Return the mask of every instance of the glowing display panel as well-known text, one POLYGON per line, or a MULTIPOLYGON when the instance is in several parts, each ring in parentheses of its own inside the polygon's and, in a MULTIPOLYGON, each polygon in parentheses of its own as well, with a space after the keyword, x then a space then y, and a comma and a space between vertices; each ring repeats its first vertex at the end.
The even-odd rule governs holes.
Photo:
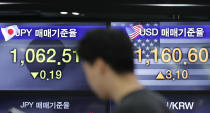
POLYGON ((53 23, 0 23, 1 32, 0 35, 0 73, 1 77, 0 82, 0 90, 90 90, 86 82, 83 71, 80 64, 80 59, 76 47, 79 40, 89 31, 99 29, 106 29, 105 23, 88 23, 80 22, 62 23, 57 22, 53 23))
POLYGON ((135 68, 134 72, 141 83, 150 89, 155 90, 210 90, 210 64, 209 60, 210 42, 210 22, 112 22, 111 27, 116 29, 120 29, 126 32, 130 38, 133 44, 134 50, 134 58, 135 68))

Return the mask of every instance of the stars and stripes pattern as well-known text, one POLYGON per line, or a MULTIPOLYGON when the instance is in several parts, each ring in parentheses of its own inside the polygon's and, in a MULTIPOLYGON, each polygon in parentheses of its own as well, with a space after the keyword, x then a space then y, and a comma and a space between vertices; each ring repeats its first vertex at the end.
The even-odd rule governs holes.
MULTIPOLYGON (((195 48, 200 51, 200 48, 207 48, 210 53, 210 39, 158 39, 158 37, 154 38, 155 37, 143 36, 137 36, 136 38, 132 39, 131 40, 133 44, 134 50, 134 61, 135 67, 134 72, 137 77, 139 80, 139 82, 150 89, 155 90, 210 90, 210 60, 207 61, 209 62, 203 63, 199 61, 195 63, 190 63, 188 60, 188 55, 187 55, 190 48, 195 48), (166 63, 161 60, 160 52, 165 48, 168 48, 172 50, 175 48, 180 48, 182 51, 182 58, 181 62, 177 63, 176 63, 171 60, 170 62, 166 63), (171 70, 173 75, 175 75, 177 70, 185 70, 183 69, 188 70, 189 74, 189 78, 186 80, 156 80, 156 77, 159 72, 163 72, 165 76, 167 70, 171 70), (140 47, 142 50, 142 62, 138 62, 138 58, 136 52, 140 47), (158 61, 154 62, 154 55, 151 51, 155 49, 156 47, 158 50, 158 61), (149 66, 145 65, 147 60, 151 61, 149 66), (187 62, 187 66, 182 65, 186 60, 187 62)), ((121 28, 126 29, 127 26, 143 25, 145 29, 146 28, 152 26, 159 27, 160 23, 158 22, 145 23, 125 22, 122 25, 121 22, 114 22, 116 23, 112 23, 112 27, 115 28, 121 28)), ((165 25, 171 24, 166 22, 164 24, 165 25)), ((128 33, 128 30, 125 31, 128 33)), ((135 34, 134 37, 136 36, 135 34)))
MULTIPOLYGON (((129 36, 131 39, 133 43, 134 50, 134 54, 136 55, 134 55, 137 59, 138 55, 137 57, 136 51, 140 49, 141 47, 142 51, 142 59, 150 59, 154 58, 152 52, 155 48, 157 48, 159 52, 160 44, 160 39, 156 38, 157 39, 153 39, 149 36, 140 37, 137 39, 132 39, 130 35, 129 36)), ((147 27, 151 25, 155 26, 157 26, 160 24, 156 23, 146 23, 143 25, 147 27)), ((139 27, 140 24, 135 25, 133 26, 138 26, 140 29, 140 25, 139 27)), ((143 30, 143 26, 141 24, 141 29, 143 30)), ((138 34, 137 38, 139 36, 138 34)), ((140 33, 139 31, 138 33, 140 33)))
POLYGON ((159 39, 150 39, 146 38, 148 39, 135 39, 131 42, 133 42, 134 52, 136 59, 138 56, 138 54, 136 54, 136 51, 140 49, 141 47, 142 51, 142 59, 150 59, 154 58, 153 55, 152 51, 156 48, 159 49, 160 43, 159 39))
POLYGON ((129 38, 130 36, 131 41, 132 40, 136 38, 141 34, 139 33, 144 31, 144 30, 143 26, 140 24, 136 25, 135 25, 128 28, 127 26, 126 31, 127 31, 129 38))
MULTIPOLYGON (((210 43, 210 40, 206 40, 198 39, 200 40, 192 39, 184 39, 186 40, 180 39, 151 39, 150 37, 146 37, 150 39, 133 40, 133 45, 135 49, 139 49, 141 46, 142 52, 142 63, 139 63, 135 62, 135 73, 141 82, 143 84, 146 86, 150 86, 151 89, 164 90, 174 90, 178 89, 183 90, 187 90, 191 89, 190 87, 194 86, 194 89, 199 89, 201 88, 206 89, 210 89, 210 88, 207 87, 210 86, 210 61, 206 62, 208 63, 204 63, 198 62, 193 64, 188 62, 188 66, 183 66, 183 61, 188 61, 187 54, 189 49, 193 47, 197 48, 199 51, 199 48, 204 47, 208 48, 208 50, 210 50, 210 46, 206 43, 210 43), (181 70, 186 69, 188 70, 190 75, 189 79, 185 80, 174 80, 176 81, 169 80, 165 80, 163 81, 159 80, 155 80, 156 76, 159 72, 161 72, 165 73, 168 69, 172 70, 174 76, 177 69, 181 70), (160 53, 164 48, 169 48, 172 50, 178 47, 182 50, 183 54, 182 62, 178 63, 174 63, 172 60, 170 63, 166 63, 162 62, 161 58, 160 53), (158 62, 154 62, 154 54, 151 53, 151 50, 155 50, 152 48, 157 48, 158 50, 158 62), (150 66, 145 66, 146 60, 150 60, 151 64, 150 66)), ((152 24, 147 23, 146 26, 150 26, 152 24)), ((158 26, 158 24, 154 24, 153 26, 158 26)), ((135 60, 136 62, 137 60, 137 56, 136 56, 135 60)))
MULTIPOLYGON (((180 39, 160 39, 156 38, 156 39, 150 37, 144 36, 144 38, 140 38, 132 40, 133 45, 134 49, 135 57, 134 63, 135 61, 135 69, 134 71, 137 76, 138 79, 139 77, 140 82, 146 86, 148 86, 152 89, 159 90, 172 90, 179 89, 181 90, 192 89, 188 87, 194 86, 194 89, 199 89, 201 88, 206 89, 210 89, 209 85, 210 86, 210 61, 206 62, 208 63, 204 63, 198 62, 193 64, 188 62, 188 66, 183 66, 183 61, 188 61, 187 54, 189 49, 193 47, 197 48, 199 51, 199 48, 204 47, 208 49, 210 52, 210 46, 206 43, 210 43, 210 39, 203 40, 201 39, 184 39, 186 40, 180 39), (165 73, 168 69, 172 70, 174 76, 177 69, 181 70, 186 69, 189 71, 190 75, 189 79, 185 80, 174 80, 176 81, 168 80, 155 80, 156 76, 159 72, 161 72, 165 73), (160 53, 164 48, 169 48, 172 50, 178 47, 181 49, 183 53, 183 57, 182 62, 178 63, 174 63, 172 60, 170 63, 166 63, 162 62, 161 58, 160 53), (138 61, 138 57, 135 51, 139 49, 140 47, 142 50, 142 61, 140 64, 138 61), (151 51, 155 49, 156 47, 158 50, 158 62, 154 62, 154 55, 151 51), (150 66, 146 66, 146 60, 150 60, 151 65, 150 66)), ((160 24, 156 23, 155 24, 147 23, 146 23, 145 26, 148 27, 151 25, 153 26, 157 26, 160 24)))

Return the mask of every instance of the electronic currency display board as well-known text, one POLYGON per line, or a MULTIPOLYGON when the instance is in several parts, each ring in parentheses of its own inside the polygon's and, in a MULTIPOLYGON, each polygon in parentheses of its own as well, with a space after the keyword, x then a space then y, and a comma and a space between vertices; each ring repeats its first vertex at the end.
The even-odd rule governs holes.
POLYGON ((34 92, 26 91, 28 92, 12 91, 13 92, 7 91, 9 92, 1 92, 0 95, 0 113, 106 113, 107 109, 106 106, 106 102, 104 102, 100 100, 94 95, 89 93, 73 92, 51 92, 53 91, 45 92, 47 91, 37 92, 39 91, 34 92))
POLYGON ((166 100, 166 105, 168 108, 176 113, 208 113, 210 109, 209 107, 210 105, 210 96, 209 91, 205 92, 199 92, 201 91, 196 92, 192 92, 188 91, 190 92, 173 92, 161 93, 165 96, 166 100))
POLYGON ((84 73, 82 68, 81 68, 79 56, 77 52, 77 44, 82 37, 89 31, 99 29, 106 29, 106 23, 82 22, 47 22, 43 23, 39 22, 22 23, 0 23, 0 29, 1 27, 0 36, 0 90, 66 90, 70 91, 74 90, 90 90, 85 79, 84 73))
MULTIPOLYGON (((210 107, 209 109, 210 103, 210 96, 209 91, 205 92, 197 91, 199 92, 189 91, 184 92, 182 91, 171 91, 167 92, 160 92, 160 94, 162 94, 164 98, 163 99, 164 104, 174 113, 209 113, 210 107)), ((114 102, 111 101, 110 104, 110 113, 114 113, 116 106, 114 103, 114 102)))
POLYGON ((140 82, 141 83, 150 89, 155 90, 210 90, 210 63, 209 59, 210 45, 210 22, 111 22, 111 28, 117 29, 121 29, 127 33, 133 44, 134 52, 135 73, 140 82))

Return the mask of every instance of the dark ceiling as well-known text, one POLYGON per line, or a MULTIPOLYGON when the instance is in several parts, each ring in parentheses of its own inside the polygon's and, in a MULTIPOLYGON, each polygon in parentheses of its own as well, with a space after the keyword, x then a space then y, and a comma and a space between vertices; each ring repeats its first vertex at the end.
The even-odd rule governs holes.
POLYGON ((91 0, 50 0, 0 0, 0 15, 1 19, 25 19, 29 18, 38 19, 52 19, 50 20, 57 19, 68 19, 103 20, 140 20, 138 19, 149 21, 147 20, 156 21, 160 21, 164 20, 171 21, 177 20, 184 21, 202 21, 209 20, 210 16, 210 2, 206 0, 147 0, 108 0, 104 1, 98 0, 99 1, 91 0), (61 11, 70 12, 69 14, 65 15, 60 14, 61 11), (71 12, 79 12, 81 15, 72 15, 71 12))

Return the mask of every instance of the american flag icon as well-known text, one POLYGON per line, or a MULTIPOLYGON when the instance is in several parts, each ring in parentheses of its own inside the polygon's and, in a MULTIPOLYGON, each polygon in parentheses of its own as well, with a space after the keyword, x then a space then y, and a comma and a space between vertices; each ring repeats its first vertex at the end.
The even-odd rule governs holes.
POLYGON ((143 33, 144 29, 143 26, 140 24, 137 25, 126 27, 126 31, 131 40, 135 39, 136 38, 140 35, 140 31, 142 31, 143 33))

